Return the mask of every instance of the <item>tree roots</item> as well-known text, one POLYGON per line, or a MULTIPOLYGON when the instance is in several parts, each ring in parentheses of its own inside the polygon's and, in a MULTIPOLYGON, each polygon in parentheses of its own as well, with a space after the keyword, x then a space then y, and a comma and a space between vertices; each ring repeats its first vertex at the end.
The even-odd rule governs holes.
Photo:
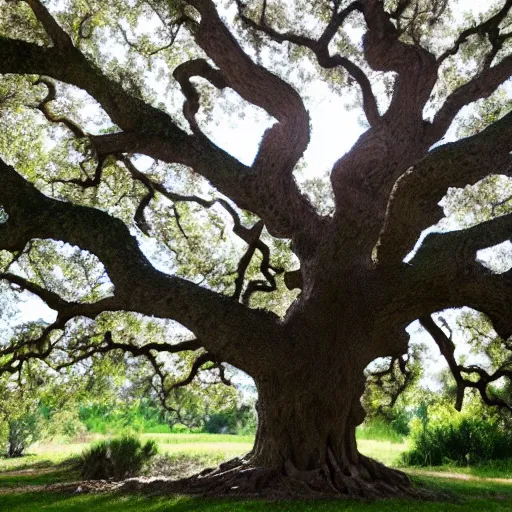
POLYGON ((208 469, 191 477, 175 481, 159 479, 148 481, 141 479, 126 480, 117 490, 157 493, 175 493, 216 497, 226 496, 235 497, 252 497, 276 499, 349 498, 369 500, 402 497, 431 500, 440 496, 429 491, 413 487, 407 475, 400 471, 388 468, 376 461, 360 455, 360 464, 343 470, 330 454, 329 461, 324 467, 310 471, 298 471, 291 462, 286 462, 284 471, 253 466, 245 459, 236 458, 225 463, 214 469, 208 469))

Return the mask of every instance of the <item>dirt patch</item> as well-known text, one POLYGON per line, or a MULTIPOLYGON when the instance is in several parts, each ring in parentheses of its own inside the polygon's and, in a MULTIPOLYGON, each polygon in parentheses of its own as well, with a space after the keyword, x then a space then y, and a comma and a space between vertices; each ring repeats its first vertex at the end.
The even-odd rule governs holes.
POLYGON ((407 473, 414 476, 418 476, 435 477, 467 481, 483 482, 505 484, 512 485, 512 478, 500 478, 478 477, 480 476, 466 474, 449 472, 436 472, 427 470, 413 469, 408 469, 407 473))
POLYGON ((198 473, 205 469, 205 465, 201 459, 191 459, 187 457, 171 457, 167 455, 155 456, 142 475, 145 477, 152 477, 163 478, 167 480, 176 480, 188 477, 198 473))
POLYGON ((47 467, 45 468, 27 468, 15 470, 9 470, 0 472, 0 476, 14 477, 21 476, 36 476, 54 473, 60 468, 52 467, 47 467))
POLYGON ((111 492, 123 485, 123 482, 91 481, 77 481, 75 482, 71 482, 51 484, 41 485, 29 485, 12 487, 0 488, 0 495, 10 494, 25 493, 55 492, 62 493, 90 493, 111 492))

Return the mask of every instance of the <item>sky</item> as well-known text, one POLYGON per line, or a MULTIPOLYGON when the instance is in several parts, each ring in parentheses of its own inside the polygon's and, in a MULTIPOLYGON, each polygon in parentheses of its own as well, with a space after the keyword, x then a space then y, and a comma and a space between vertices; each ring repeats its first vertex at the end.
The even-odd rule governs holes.
MULTIPOLYGON (((354 144, 365 129, 360 121, 361 113, 359 109, 348 109, 347 105, 352 99, 334 95, 325 84, 320 82, 312 82, 306 89, 306 106, 310 113, 312 129, 310 144, 304 156, 304 161, 308 170, 307 176, 317 175, 329 170, 335 162, 354 144)), ((225 116, 223 108, 230 101, 229 94, 235 94, 227 92, 220 101, 214 114, 214 118, 218 119, 218 125, 213 132, 214 142, 246 164, 250 164, 255 156, 263 132, 272 122, 265 113, 254 107, 247 108, 245 117, 233 119, 225 116)), ((24 301, 20 306, 14 322, 19 323, 40 320, 51 323, 55 318, 55 312, 50 309, 40 300, 27 293, 22 293, 24 301)), ((428 370, 427 384, 435 388, 434 374, 446 364, 439 356, 439 351, 428 335, 420 331, 416 322, 408 328, 414 342, 426 343, 433 358, 428 370)), ((465 11, 470 9, 479 12, 489 6, 486 0, 459 1, 458 15, 462 18, 465 11)), ((455 333, 459 340, 457 347, 457 355, 468 354, 468 346, 463 341, 463 335, 455 333)), ((141 247, 151 259, 151 247, 142 243, 141 247)), ((451 323, 455 317, 452 312, 443 316, 451 323)), ((445 141, 456 136, 452 130, 445 141)), ((360 38, 361 34, 354 32, 354 38, 360 38)))

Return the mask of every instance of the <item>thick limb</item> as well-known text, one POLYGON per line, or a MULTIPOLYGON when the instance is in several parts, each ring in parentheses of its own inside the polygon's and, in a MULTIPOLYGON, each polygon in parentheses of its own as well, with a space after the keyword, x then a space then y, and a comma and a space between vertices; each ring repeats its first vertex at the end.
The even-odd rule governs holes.
MULTIPOLYGON (((243 50, 220 18, 214 3, 209 0, 199 0, 188 2, 199 11, 201 18, 195 34, 195 40, 218 67, 222 78, 222 83, 230 87, 249 103, 259 106, 278 121, 266 131, 260 144, 259 149, 251 168, 253 172, 250 179, 253 197, 259 202, 269 204, 274 219, 282 218, 279 223, 286 229, 282 230, 275 230, 276 220, 269 223, 266 217, 262 217, 271 234, 275 236, 286 236, 286 232, 297 233, 296 223, 300 222, 303 232, 308 233, 305 238, 313 236, 314 224, 310 221, 316 217, 309 202, 301 193, 292 174, 297 163, 302 156, 309 142, 310 135, 309 124, 309 116, 297 91, 283 80, 263 67, 254 63, 243 50), (288 213, 280 211, 275 201, 279 201, 286 197, 288 213), (269 198, 269 190, 273 191, 273 198, 269 198)), ((306 240, 299 235, 294 237, 299 244, 306 240)), ((188 105, 193 105, 192 96, 189 92, 188 105)))
POLYGON ((281 32, 269 26, 265 18, 265 3, 259 22, 245 14, 245 6, 241 1, 237 0, 238 9, 241 20, 250 28, 263 33, 276 42, 281 43, 286 41, 296 45, 306 47, 314 53, 319 65, 327 69, 338 68, 344 69, 360 86, 363 98, 363 107, 367 120, 371 126, 376 125, 380 119, 376 98, 373 92, 371 83, 364 71, 348 57, 340 54, 330 55, 329 45, 336 34, 351 13, 362 10, 362 2, 358 1, 353 2, 343 9, 333 8, 331 17, 322 34, 317 40, 303 35, 290 32, 281 32))
POLYGON ((508 214, 466 229, 445 233, 433 233, 427 236, 413 259, 408 263, 382 269, 382 276, 390 284, 383 303, 388 302, 381 314, 382 321, 409 322, 435 312, 448 308, 468 306, 484 313, 490 318, 497 333, 505 340, 512 335, 512 325, 509 314, 511 305, 512 271, 497 274, 484 267, 477 259, 477 251, 498 244, 511 238, 512 215, 508 214))
POLYGON ((164 318, 172 318, 186 326, 204 340, 204 346, 214 354, 239 367, 252 371, 265 357, 272 358, 271 354, 273 343, 279 330, 277 319, 272 314, 257 310, 252 310, 230 299, 180 278, 167 275, 154 269, 141 251, 125 224, 101 211, 51 199, 43 195, 32 185, 24 180, 12 167, 0 162, 0 174, 2 182, 0 193, 0 202, 9 216, 8 221, 0 226, 0 248, 12 251, 22 250, 31 239, 37 238, 61 240, 80 247, 96 255, 104 265, 115 288, 115 299, 124 309, 164 318))
POLYGON ((398 264, 412 250, 422 231, 440 220, 443 216, 443 210, 438 204, 450 187, 461 187, 475 183, 491 174, 509 174, 511 170, 510 152, 512 148, 512 114, 509 113, 477 135, 441 146, 433 150, 419 162, 402 175, 396 183, 389 201, 384 225, 377 250, 377 259, 380 265, 398 264))
MULTIPOLYGON (((171 163, 179 163, 189 166, 210 181, 219 191, 232 199, 240 207, 251 211, 263 218, 269 230, 279 236, 305 238, 304 243, 317 232, 319 219, 306 197, 302 195, 291 175, 291 169, 302 154, 309 139, 308 117, 297 92, 275 76, 271 86, 284 91, 296 108, 297 114, 286 118, 285 108, 280 111, 270 110, 272 115, 281 116, 281 122, 267 133, 262 148, 270 148, 268 152, 261 151, 260 163, 252 170, 202 136, 190 135, 183 131, 169 115, 124 91, 121 85, 107 77, 96 67, 75 47, 46 9, 46 15, 53 20, 51 31, 58 31, 63 42, 57 47, 44 47, 18 40, 0 38, 0 72, 5 73, 45 75, 78 87, 88 92, 102 107, 122 132, 111 135, 91 137, 99 155, 123 152, 137 152, 171 163), (286 177, 276 177, 269 169, 273 167, 276 154, 272 150, 278 137, 289 137, 291 133, 290 122, 302 127, 300 138, 294 130, 293 136, 283 147, 289 148, 290 154, 286 157, 279 152, 279 159, 290 174, 286 177), (284 195, 288 198, 288 204, 282 208, 284 195)), ((228 74, 230 85, 238 92, 242 91, 237 80, 228 74)), ((274 76, 261 68, 265 78, 274 76)), ((248 99, 256 101, 256 96, 249 94, 248 99)), ((49 25, 43 24, 46 29, 50 31, 49 25)))

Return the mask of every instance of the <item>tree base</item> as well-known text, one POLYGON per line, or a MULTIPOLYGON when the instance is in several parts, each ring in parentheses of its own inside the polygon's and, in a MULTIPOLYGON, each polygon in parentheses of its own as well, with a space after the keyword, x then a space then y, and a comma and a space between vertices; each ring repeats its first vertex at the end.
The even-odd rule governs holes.
POLYGON ((353 498, 368 500, 402 497, 431 500, 441 496, 430 491, 413 487, 409 478, 405 473, 387 467, 372 459, 362 456, 360 468, 352 468, 352 474, 343 474, 336 465, 331 462, 325 467, 311 471, 298 471, 291 463, 286 464, 285 471, 252 466, 247 460, 236 458, 222 464, 214 469, 207 469, 194 476, 174 481, 161 479, 156 479, 149 481, 141 479, 126 480, 117 490, 157 493, 174 493, 212 497, 254 497, 272 499, 353 498))

